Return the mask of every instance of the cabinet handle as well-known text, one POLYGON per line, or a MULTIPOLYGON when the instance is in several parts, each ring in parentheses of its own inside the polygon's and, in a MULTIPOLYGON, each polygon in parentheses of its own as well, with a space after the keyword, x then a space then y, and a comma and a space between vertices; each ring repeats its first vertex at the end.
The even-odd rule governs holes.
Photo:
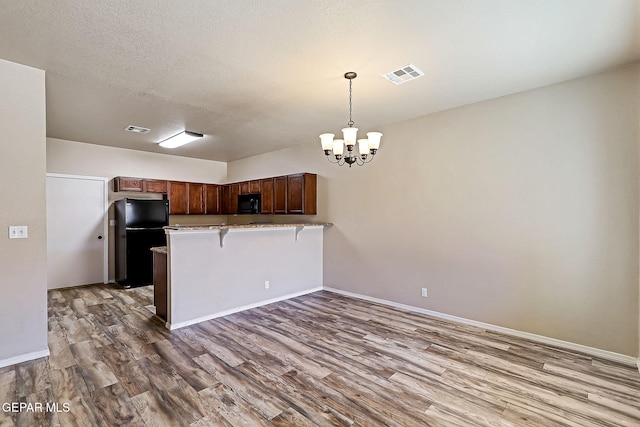
POLYGON ((100 234, 98 237, 99 240, 103 238, 102 234, 101 236, 100 234))

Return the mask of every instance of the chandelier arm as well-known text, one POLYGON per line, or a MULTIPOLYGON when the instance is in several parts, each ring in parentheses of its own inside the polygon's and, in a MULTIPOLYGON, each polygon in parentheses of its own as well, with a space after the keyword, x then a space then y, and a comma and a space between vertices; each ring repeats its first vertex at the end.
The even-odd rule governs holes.
POLYGON ((329 162, 333 164, 336 164, 340 165, 340 160, 338 160, 332 161, 332 156, 334 155, 327 155, 326 157, 329 162))

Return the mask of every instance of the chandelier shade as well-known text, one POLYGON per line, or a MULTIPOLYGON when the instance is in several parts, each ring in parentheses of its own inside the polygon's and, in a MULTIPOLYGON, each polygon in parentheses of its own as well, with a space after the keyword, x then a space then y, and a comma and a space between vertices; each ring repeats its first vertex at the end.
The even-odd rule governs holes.
POLYGON ((342 129, 343 139, 334 139, 335 134, 331 133, 324 133, 320 135, 321 145, 325 155, 331 163, 335 163, 341 166, 347 164, 350 168, 354 163, 361 166, 372 161, 379 148, 382 135, 380 132, 367 132, 367 139, 357 139, 358 128, 354 127, 354 122, 352 118, 352 82, 358 75, 354 72, 348 72, 343 75, 349 81, 349 120, 346 127, 342 129), (358 146, 357 155, 355 150, 356 142, 358 146), (346 147, 347 154, 344 153, 346 147))

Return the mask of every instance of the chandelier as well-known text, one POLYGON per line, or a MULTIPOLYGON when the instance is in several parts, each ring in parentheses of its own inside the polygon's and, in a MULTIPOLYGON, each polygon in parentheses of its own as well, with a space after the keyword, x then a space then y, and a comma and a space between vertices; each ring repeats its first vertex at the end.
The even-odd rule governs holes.
POLYGON ((354 163, 361 166, 372 161, 379 148, 382 133, 378 132, 367 132, 367 139, 357 139, 357 134, 358 128, 353 127, 354 123, 352 119, 352 82, 358 75, 354 72, 348 72, 343 75, 349 81, 349 116, 348 127, 342 129, 343 139, 334 139, 335 134, 329 133, 320 134, 322 148, 328 160, 341 166, 347 164, 350 168, 354 163), (358 143, 358 153, 356 154, 355 149, 356 139, 358 143), (345 145, 347 151, 346 156, 344 152, 345 145), (334 159, 332 161, 332 154, 334 159))

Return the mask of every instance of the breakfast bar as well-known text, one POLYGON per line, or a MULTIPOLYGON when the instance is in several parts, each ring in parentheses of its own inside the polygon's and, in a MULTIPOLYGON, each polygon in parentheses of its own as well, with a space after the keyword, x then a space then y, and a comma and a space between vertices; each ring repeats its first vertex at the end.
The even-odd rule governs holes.
POLYGON ((320 290, 323 282, 323 232, 328 223, 294 223, 288 224, 192 225, 184 226, 177 225, 165 227, 167 238, 167 248, 155 249, 159 256, 166 254, 166 292, 165 301, 156 301, 156 307, 166 307, 166 328, 175 329, 254 307, 320 290))

